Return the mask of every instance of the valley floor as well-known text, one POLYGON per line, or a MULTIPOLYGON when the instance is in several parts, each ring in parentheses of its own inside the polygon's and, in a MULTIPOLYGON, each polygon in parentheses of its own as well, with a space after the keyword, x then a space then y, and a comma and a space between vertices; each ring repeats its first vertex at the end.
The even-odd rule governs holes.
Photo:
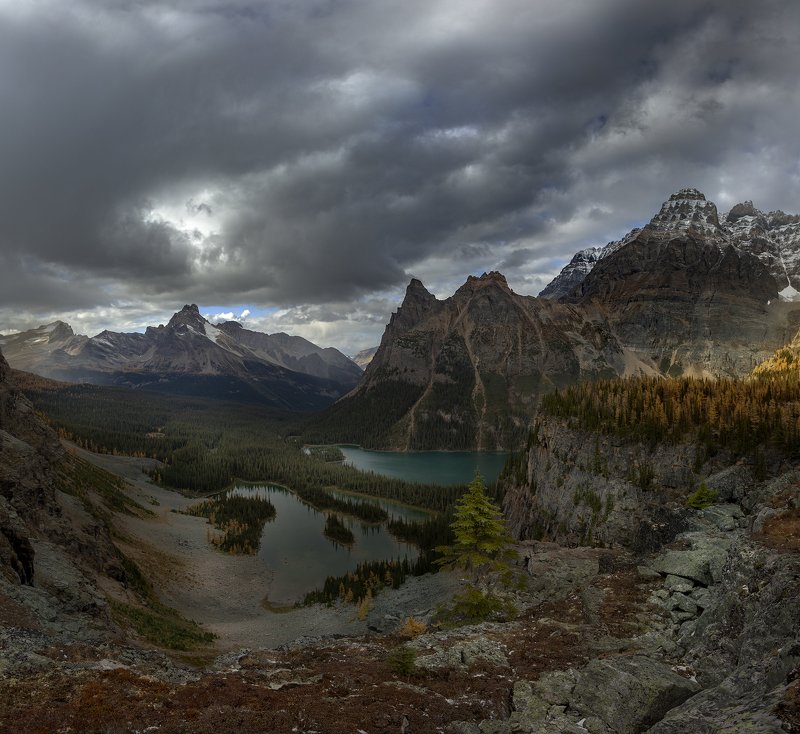
MULTIPOLYGON (((217 636, 217 647, 220 651, 245 647, 274 647, 305 636, 310 637, 365 634, 374 620, 358 620, 354 606, 312 607, 269 611, 270 571, 257 556, 225 554, 215 549, 208 541, 208 524, 205 519, 183 514, 182 511, 199 500, 154 485, 142 470, 152 465, 152 460, 96 454, 74 448, 79 455, 101 467, 128 480, 131 494, 138 502, 156 514, 155 519, 119 515, 115 523, 123 539, 116 542, 123 552, 137 563, 154 585, 161 601, 201 624, 217 636)), ((406 593, 397 596, 408 597, 406 616, 428 610, 451 597, 454 584, 445 576, 433 575, 416 584, 419 593, 411 596, 406 593)))

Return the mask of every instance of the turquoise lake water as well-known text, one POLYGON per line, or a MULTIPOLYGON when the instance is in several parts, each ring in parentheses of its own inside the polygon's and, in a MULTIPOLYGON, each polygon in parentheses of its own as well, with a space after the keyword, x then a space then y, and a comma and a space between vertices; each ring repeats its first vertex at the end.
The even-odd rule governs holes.
POLYGON ((443 452, 437 451, 415 452, 400 452, 370 451, 351 446, 339 446, 345 457, 345 462, 359 469, 409 481, 444 485, 455 484, 467 484, 474 478, 476 471, 480 471, 485 481, 490 484, 496 480, 506 461, 509 453, 493 452, 443 452))

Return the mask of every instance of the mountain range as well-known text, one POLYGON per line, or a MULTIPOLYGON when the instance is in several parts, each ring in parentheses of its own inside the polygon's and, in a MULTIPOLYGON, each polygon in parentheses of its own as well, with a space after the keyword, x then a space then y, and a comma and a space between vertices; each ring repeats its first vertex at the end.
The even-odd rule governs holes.
POLYGON ((0 336, 0 347, 12 367, 55 379, 146 388, 183 394, 195 394, 260 403, 291 410, 319 410, 353 388, 361 377, 361 368, 336 349, 320 347, 300 337, 281 333, 271 335, 247 329, 234 320, 213 325, 201 315, 197 305, 185 305, 167 324, 147 328, 144 333, 123 333, 104 331, 92 338, 75 334, 70 326, 60 321, 9 336, 0 336))
MULTIPOLYGON (((645 229, 666 233, 698 235, 718 244, 731 244, 739 250, 757 256, 775 278, 782 295, 792 297, 800 293, 800 215, 790 215, 778 210, 766 213, 755 208, 751 200, 735 205, 721 220, 714 204, 708 201, 700 191, 689 188, 673 194, 645 229)), ((643 230, 635 228, 621 239, 602 246, 594 246, 578 251, 557 277, 540 292, 541 297, 558 299, 568 296, 586 277, 596 264, 637 238, 643 230)))
POLYGON ((502 273, 492 272, 470 277, 451 297, 439 301, 416 279, 411 280, 400 308, 390 319, 380 345, 357 388, 314 421, 311 429, 316 438, 357 441, 376 448, 417 449, 476 449, 513 448, 524 431, 541 394, 577 381, 638 374, 715 376, 744 375, 794 336, 800 324, 800 304, 792 300, 800 283, 800 217, 777 212, 762 214, 749 202, 735 206, 721 222, 715 205, 696 189, 684 189, 672 195, 647 225, 632 231, 615 243, 579 252, 538 298, 513 293, 502 273))

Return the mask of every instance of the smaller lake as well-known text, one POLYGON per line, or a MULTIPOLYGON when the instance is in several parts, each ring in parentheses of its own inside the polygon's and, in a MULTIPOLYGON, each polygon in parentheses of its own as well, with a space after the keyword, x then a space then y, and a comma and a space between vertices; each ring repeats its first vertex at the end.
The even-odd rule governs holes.
MULTIPOLYGON (((358 564, 367 561, 402 559, 407 556, 410 561, 417 559, 418 551, 415 546, 398 541, 381 525, 366 525, 356 518, 339 515, 355 537, 355 542, 351 548, 331 542, 323 533, 327 515, 305 504, 291 491, 273 484, 236 486, 231 492, 246 496, 258 495, 267 498, 276 508, 276 518, 264 526, 258 556, 273 574, 267 601, 276 606, 286 606, 302 600, 306 593, 321 587, 328 576, 339 576, 354 570, 358 564)), ((417 519, 415 510, 396 503, 387 502, 384 506, 390 514, 407 519, 417 519)))
POLYGON ((474 478, 476 471, 480 472, 486 482, 491 483, 497 479, 509 454, 505 452, 447 452, 435 451, 413 452, 394 452, 366 450, 358 447, 340 445, 339 447, 345 457, 345 463, 361 470, 413 482, 443 485, 461 484, 466 485, 474 478))

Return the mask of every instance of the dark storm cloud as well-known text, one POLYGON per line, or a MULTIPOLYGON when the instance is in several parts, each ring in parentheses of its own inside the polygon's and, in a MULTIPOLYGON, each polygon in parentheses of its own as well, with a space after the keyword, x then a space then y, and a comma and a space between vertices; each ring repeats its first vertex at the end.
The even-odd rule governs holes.
POLYGON ((698 184, 711 196, 758 199, 765 208, 798 208, 800 177, 796 139, 799 5, 791 0, 684 0, 644 3, 639 0, 388 1, 206 2, 42 2, 34 4, 0 2, 0 247, 9 266, 0 275, 4 306, 30 305, 32 290, 43 307, 81 308, 144 297, 163 304, 181 302, 287 304, 339 302, 401 286, 411 271, 436 285, 460 281, 469 272, 500 266, 518 271, 518 281, 540 282, 540 263, 570 256, 575 247, 617 238, 631 222, 646 218, 676 187, 698 184))

